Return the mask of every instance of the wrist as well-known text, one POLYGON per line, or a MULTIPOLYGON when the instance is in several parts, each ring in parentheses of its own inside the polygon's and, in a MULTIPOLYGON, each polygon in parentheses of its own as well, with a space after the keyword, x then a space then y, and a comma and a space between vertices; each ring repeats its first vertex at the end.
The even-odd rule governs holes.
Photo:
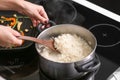
POLYGON ((14 0, 13 5, 16 5, 14 6, 13 6, 13 10, 17 11, 18 12, 22 12, 24 8, 24 0, 14 0))
POLYGON ((25 0, 0 0, 1 5, 0 6, 0 10, 13 10, 17 11, 18 10, 22 7, 22 2, 25 0))

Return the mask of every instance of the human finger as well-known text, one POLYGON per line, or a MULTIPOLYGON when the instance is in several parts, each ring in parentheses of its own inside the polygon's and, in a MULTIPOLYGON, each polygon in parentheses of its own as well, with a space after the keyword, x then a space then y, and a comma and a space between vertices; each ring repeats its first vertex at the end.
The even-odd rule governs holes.
POLYGON ((48 20, 39 14, 38 15, 38 20, 44 24, 48 21, 48 20))
POLYGON ((40 11, 40 15, 46 19, 48 22, 49 19, 47 14, 43 7, 42 7, 40 11))
POLYGON ((32 18, 31 19, 34 27, 38 26, 37 25, 37 23, 36 19, 32 18))
POLYGON ((22 40, 17 38, 17 36, 21 36, 21 34, 15 30, 11 29, 12 36, 11 34, 12 43, 11 44, 20 46, 21 44, 22 46, 22 40))

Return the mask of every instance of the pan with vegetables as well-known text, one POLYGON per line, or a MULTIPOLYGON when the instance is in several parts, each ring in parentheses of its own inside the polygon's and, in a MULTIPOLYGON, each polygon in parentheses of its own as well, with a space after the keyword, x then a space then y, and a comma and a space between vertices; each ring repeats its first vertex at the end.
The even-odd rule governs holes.
MULTIPOLYGON (((36 32, 35 29, 32 24, 31 19, 30 21, 29 17, 25 16, 20 16, 16 14, 11 15, 13 16, 10 16, 6 15, 8 16, 1 15, 0 18, 0 24, 3 25, 8 26, 14 29, 15 30, 17 30, 20 34, 24 36, 24 35, 29 36, 30 36, 34 37, 37 33, 36 34, 37 30, 36 32)), ((27 47, 31 45, 33 43, 31 42, 30 42, 26 41, 28 42, 24 41, 23 42, 22 46, 17 47, 15 46, 11 46, 10 48, 6 48, 0 47, 0 50, 5 50, 18 49, 27 47)))
MULTIPOLYGON (((19 66, 26 64, 30 62, 34 59, 37 54, 33 53, 35 52, 34 49, 35 51, 33 44, 34 46, 33 42, 27 41, 23 41, 23 44, 21 46, 15 47, 17 46, 12 46, 9 48, 0 47, 0 65, 14 66, 17 65, 15 66, 21 65, 19 66)), ((37 28, 33 27, 31 19, 28 17, 17 13, 12 11, 1 11, 0 14, 0 25, 4 25, 8 26, 21 33, 21 35, 36 37, 38 33, 38 32, 37 28)))

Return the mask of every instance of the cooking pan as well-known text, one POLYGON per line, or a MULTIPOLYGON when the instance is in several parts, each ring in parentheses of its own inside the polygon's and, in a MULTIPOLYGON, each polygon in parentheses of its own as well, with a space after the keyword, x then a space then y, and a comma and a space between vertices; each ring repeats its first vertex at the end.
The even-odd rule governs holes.
MULTIPOLYGON (((34 46, 34 43, 30 41, 25 40, 23 44, 21 45, 23 46, 8 48, 0 47, 0 65, 12 66, 16 67, 17 66, 22 66, 31 62, 37 55, 37 53, 34 46)), ((41 28, 39 31, 37 28, 33 27, 31 19, 28 17, 20 14, 13 11, 1 11, 0 16, 5 16, 7 18, 15 17, 12 15, 16 14, 18 19, 18 21, 19 21, 23 22, 20 28, 21 28, 21 29, 24 33, 24 35, 29 36, 36 37, 43 29, 41 28), (25 32, 25 28, 26 29, 30 30, 27 32, 25 32)), ((6 25, 10 22, 4 21, 4 23, 1 23, 0 21, 0 24, 5 25, 6 25)), ((49 21, 49 25, 55 25, 55 23, 51 21, 49 21)), ((18 32, 17 26, 17 24, 13 29, 17 30, 18 32)), ((47 27, 47 28, 50 26, 43 26, 43 27, 47 27)))
MULTIPOLYGON (((0 15, 2 16, 6 16, 4 17, 9 18, 13 17, 16 18, 13 16, 14 14, 18 15, 16 19, 16 23, 19 22, 17 23, 22 22, 21 27, 20 25, 20 30, 16 29, 18 28, 17 25, 19 24, 14 24, 16 25, 12 27, 13 29, 21 33, 22 30, 23 35, 35 37, 37 33, 36 28, 34 28, 30 19, 30 18, 25 16, 19 15, 16 13, 15 13, 11 15, 6 14, 8 15, 3 14, 5 15, 0 15), (24 31, 27 29, 29 31, 24 31)), ((31 46, 33 42, 25 41, 22 46, 10 48, 6 48, 0 47, 0 50, 13 50, 26 48, 30 46, 30 44, 31 46)), ((1 20, 0 23, 2 25, 7 25, 11 22, 9 21, 4 21, 2 24, 2 20, 3 18, 0 19, 1 20)))
MULTIPOLYGON (((34 52, 35 52, 34 49, 33 45, 34 46, 33 42, 28 41, 24 41, 24 42, 22 46, 9 48, 0 47, 0 65, 6 65, 10 66, 17 65, 23 65, 30 62, 36 55, 34 52)), ((12 17, 16 18, 14 15, 17 15, 17 22, 18 21, 22 22, 22 24, 20 28, 20 31, 17 29, 17 25, 16 25, 13 27, 11 27, 15 30, 19 31, 19 32, 22 31, 24 32, 24 35, 29 36, 36 37, 38 33, 38 30, 37 29, 33 27, 32 22, 29 17, 25 16, 13 11, 1 11, 0 16, 0 17, 3 16, 7 18, 11 18, 12 17), (25 29, 29 30, 26 32, 25 29)), ((9 24, 9 21, 4 21, 4 23, 0 21, 0 24, 5 25, 9 24)), ((0 20, 3 20, 3 18, 0 18, 0 20)))

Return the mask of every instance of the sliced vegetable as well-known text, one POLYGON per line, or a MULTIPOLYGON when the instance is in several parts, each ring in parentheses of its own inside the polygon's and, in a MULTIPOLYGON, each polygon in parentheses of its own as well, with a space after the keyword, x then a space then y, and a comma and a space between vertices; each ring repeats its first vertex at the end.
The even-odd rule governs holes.
POLYGON ((31 30, 33 27, 34 26, 30 26, 31 30))
POLYGON ((1 23, 4 23, 4 20, 1 20, 1 23))
POLYGON ((28 29, 23 30, 26 32, 27 32, 30 30, 28 29))
POLYGON ((17 14, 13 14, 14 17, 17 17, 17 14))
POLYGON ((1 18, 7 21, 11 21, 10 24, 11 28, 12 27, 16 24, 16 18, 13 17, 7 18, 5 16, 1 16, 1 18))
POLYGON ((20 33, 23 37, 25 35, 23 31, 20 31, 20 33))
POLYGON ((16 23, 16 18, 9 18, 7 19, 11 21, 10 26, 12 26, 13 27, 16 23))
POLYGON ((21 30, 21 26, 23 22, 18 21, 17 24, 17 30, 20 31, 21 30))

